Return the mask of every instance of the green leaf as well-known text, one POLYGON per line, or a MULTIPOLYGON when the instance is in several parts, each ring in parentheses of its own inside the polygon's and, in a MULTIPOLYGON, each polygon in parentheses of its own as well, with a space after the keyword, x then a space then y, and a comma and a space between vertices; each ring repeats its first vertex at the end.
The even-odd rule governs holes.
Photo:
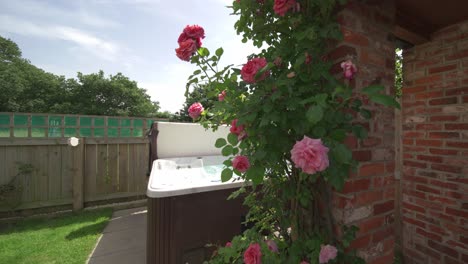
POLYGON ((382 105, 391 107, 395 107, 399 109, 400 109, 400 104, 392 97, 387 95, 379 94, 371 94, 373 95, 369 95, 370 100, 376 103, 382 104, 382 105))
POLYGON ((210 54, 209 50, 207 48, 203 47, 202 47, 198 49, 198 54, 203 57, 208 57, 210 54))
POLYGON ((380 91, 384 90, 384 86, 383 85, 379 85, 373 84, 375 85, 370 85, 362 89, 362 93, 367 94, 365 95, 370 95, 379 93, 380 91))
POLYGON ((370 119, 372 115, 370 111, 366 109, 362 108, 361 110, 360 108, 360 113, 362 117, 366 119, 370 119))
POLYGON ((310 108, 309 109, 306 113, 306 117, 308 121, 312 124, 314 124, 320 121, 323 117, 323 112, 322 107, 318 106, 315 105, 310 108))
POLYGON ((227 156, 231 155, 233 151, 233 147, 229 145, 226 145, 222 150, 222 154, 223 156, 227 156))
POLYGON ((226 168, 222 171, 221 176, 221 180, 222 182, 226 182, 228 181, 232 178, 233 172, 231 169, 227 168, 226 168))
POLYGON ((219 47, 221 48, 218 48, 215 52, 216 56, 221 57, 224 52, 223 48, 219 47))
POLYGON ((238 143, 238 139, 237 135, 233 134, 234 133, 229 133, 227 137, 229 143, 233 146, 237 145, 238 143))
POLYGON ((315 126, 317 127, 314 127, 312 131, 315 137, 320 138, 322 138, 326 133, 326 129, 320 126, 315 126))
POLYGON ((367 130, 362 126, 360 125, 356 125, 352 127, 353 134, 358 138, 360 139, 364 139, 367 138, 368 132, 367 134, 367 130))
POLYGON ((232 161, 230 160, 226 160, 223 162, 223 166, 224 165, 228 167, 232 166, 232 161))
POLYGON ((343 163, 345 164, 350 162, 352 157, 352 153, 351 152, 345 145, 341 144, 337 144, 333 149, 334 156, 338 162, 343 163))
POLYGON ((218 138, 215 143, 215 147, 218 148, 220 148, 226 145, 227 143, 225 139, 223 138, 218 138))
POLYGON ((253 167, 249 168, 246 174, 246 178, 252 180, 253 183, 256 184, 260 184, 264 181, 263 180, 265 172, 265 168, 258 166, 253 167))
POLYGON ((330 137, 335 140, 340 142, 344 140, 346 136, 346 131, 343 129, 335 129, 330 133, 330 137))
POLYGON ((194 71, 193 74, 193 75, 197 75, 201 73, 201 71, 202 70, 198 69, 194 71))

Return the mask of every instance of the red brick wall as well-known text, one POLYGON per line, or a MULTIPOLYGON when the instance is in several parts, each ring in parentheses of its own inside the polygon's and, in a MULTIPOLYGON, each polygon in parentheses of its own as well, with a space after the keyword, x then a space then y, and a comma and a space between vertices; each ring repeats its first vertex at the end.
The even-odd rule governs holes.
MULTIPOLYGON (((352 136, 348 138, 347 143, 353 150, 354 157, 361 165, 356 174, 352 174, 342 193, 334 196, 334 214, 339 223, 352 224, 360 227, 357 240, 353 243, 352 247, 358 249, 359 255, 365 259, 367 263, 392 263, 395 238, 394 234, 395 190, 394 172, 395 168, 394 147, 394 110, 370 104, 366 98, 362 98, 364 102, 373 111, 373 117, 370 122, 356 116, 356 122, 360 123, 369 129, 369 137, 361 142, 352 136)), ((339 63, 346 59, 352 59, 359 69, 355 79, 350 83, 355 92, 372 83, 377 83, 385 86, 387 94, 394 94, 394 57, 395 46, 390 33, 393 27, 394 11, 393 1, 372 1, 378 4, 364 4, 364 1, 352 1, 339 13, 338 17, 344 37, 343 41, 329 54, 328 58, 336 63, 334 69, 340 73, 339 63)))
POLYGON ((402 187, 402 214, 404 255, 408 263, 468 263, 468 20, 464 23, 451 26, 435 33, 429 43, 414 47, 404 52, 404 75, 405 83, 403 91, 403 164, 402 187))

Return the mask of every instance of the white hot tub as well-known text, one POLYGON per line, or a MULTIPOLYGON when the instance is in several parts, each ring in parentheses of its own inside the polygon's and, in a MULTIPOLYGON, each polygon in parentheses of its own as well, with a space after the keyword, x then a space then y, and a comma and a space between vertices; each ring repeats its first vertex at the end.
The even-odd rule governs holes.
POLYGON ((147 192, 147 196, 151 198, 158 198, 182 195, 241 187, 244 181, 234 178, 227 182, 221 182, 221 172, 226 167, 222 164, 226 157, 220 156, 202 156, 200 157, 188 157, 159 159, 154 161, 151 172, 147 192))

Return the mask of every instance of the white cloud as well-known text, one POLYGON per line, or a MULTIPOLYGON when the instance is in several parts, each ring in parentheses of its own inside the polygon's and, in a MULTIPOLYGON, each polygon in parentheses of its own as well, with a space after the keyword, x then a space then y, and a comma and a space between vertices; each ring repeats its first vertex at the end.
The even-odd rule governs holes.
POLYGON ((42 24, 37 24, 6 15, 0 15, 0 32, 2 31, 27 36, 33 36, 45 38, 66 40, 71 42, 101 58, 112 61, 115 60, 117 53, 120 48, 115 44, 109 41, 104 40, 95 36, 90 33, 70 27, 42 24))

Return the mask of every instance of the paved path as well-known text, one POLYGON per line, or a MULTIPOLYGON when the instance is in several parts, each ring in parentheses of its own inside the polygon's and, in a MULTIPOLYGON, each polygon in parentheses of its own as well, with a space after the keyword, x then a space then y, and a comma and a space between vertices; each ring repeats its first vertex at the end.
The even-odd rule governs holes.
POLYGON ((146 263, 146 232, 147 214, 146 207, 142 207, 138 208, 128 209, 114 212, 111 220, 104 230, 103 234, 91 256, 88 262, 90 264, 142 264, 146 263))

